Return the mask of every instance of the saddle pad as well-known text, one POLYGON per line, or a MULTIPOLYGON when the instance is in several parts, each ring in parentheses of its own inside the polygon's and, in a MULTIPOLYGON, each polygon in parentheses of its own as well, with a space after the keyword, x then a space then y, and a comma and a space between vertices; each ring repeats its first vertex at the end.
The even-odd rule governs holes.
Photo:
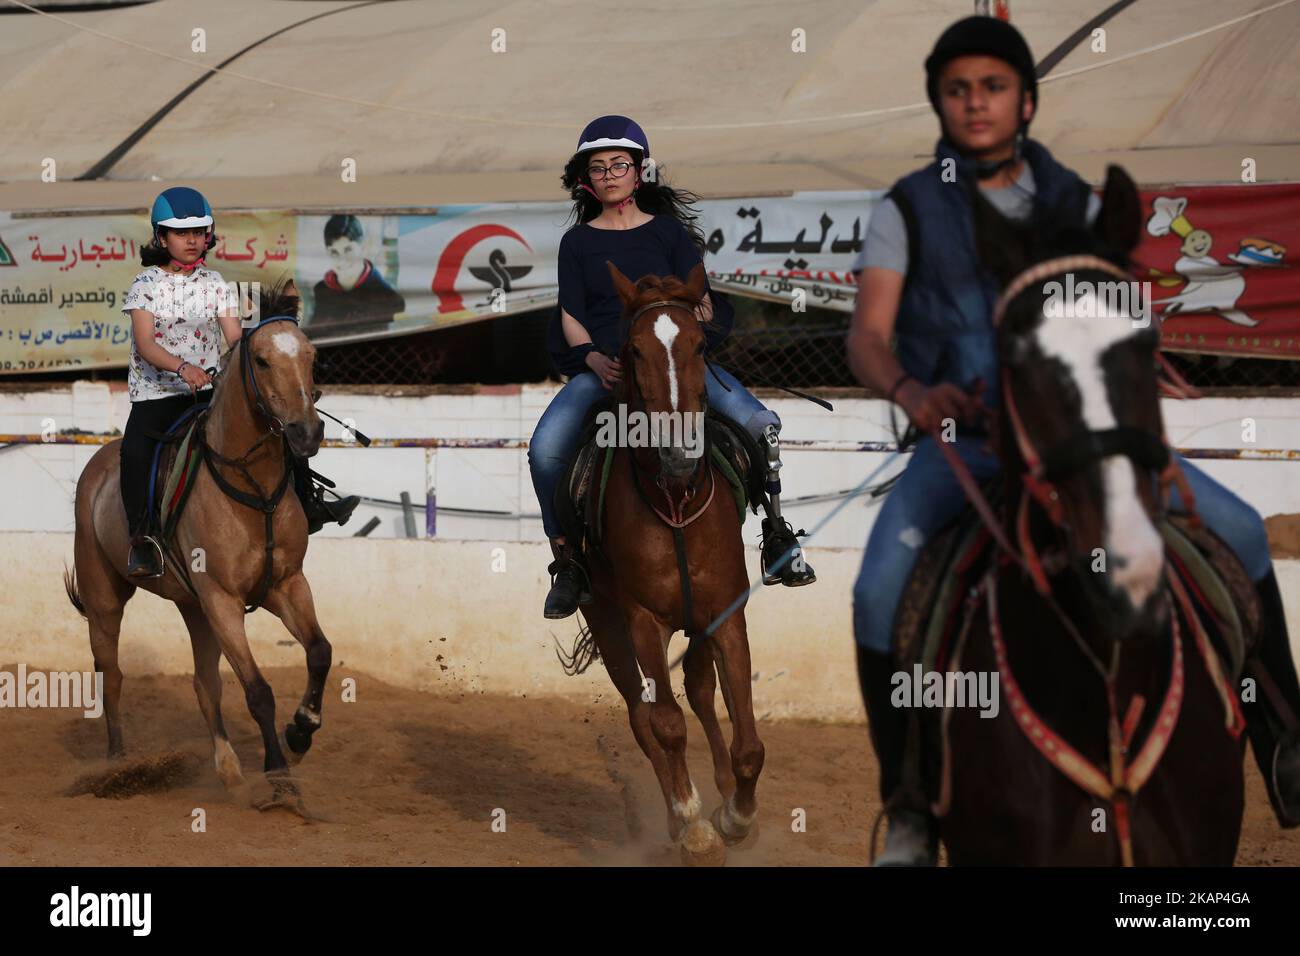
MULTIPOLYGON (((970 571, 992 540, 980 522, 967 518, 949 527, 925 547, 900 602, 894 638, 896 658, 904 668, 919 659, 925 670, 936 670, 960 610, 961 598, 974 576, 970 571)), ((1227 581, 1217 568, 1222 564, 1227 569, 1240 566, 1224 545, 1208 533, 1193 540, 1183 521, 1161 520, 1160 529, 1168 550, 1179 560, 1169 562, 1172 569, 1185 568, 1192 591, 1203 596, 1214 616, 1224 644, 1225 662, 1234 681, 1239 678, 1247 655, 1246 635, 1257 626, 1257 617, 1250 615, 1254 608, 1246 604, 1248 619, 1243 622, 1235 595, 1247 593, 1233 581, 1227 581), (1212 558, 1207 558, 1202 548, 1209 548, 1212 558)), ((982 573, 982 562, 976 571, 982 573)))
POLYGON ((1203 595, 1213 611, 1226 647, 1228 658, 1229 675, 1234 683, 1240 678, 1246 655, 1246 638, 1241 618, 1224 579, 1196 545, 1179 526, 1165 519, 1159 526, 1167 547, 1179 558, 1190 577, 1193 589, 1203 595))
POLYGON ((187 428, 168 470, 162 498, 160 503, 159 524, 162 530, 163 543, 170 540, 196 476, 201 460, 201 450, 195 440, 195 428, 192 422, 187 428))

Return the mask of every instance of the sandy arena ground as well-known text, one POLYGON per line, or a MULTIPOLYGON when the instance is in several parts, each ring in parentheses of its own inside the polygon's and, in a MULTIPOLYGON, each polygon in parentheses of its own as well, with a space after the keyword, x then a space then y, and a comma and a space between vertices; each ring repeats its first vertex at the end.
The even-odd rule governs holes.
MULTIPOLYGON (((187 678, 126 676, 124 700, 127 759, 172 755, 179 777, 169 788, 117 799, 65 794, 82 777, 104 770, 104 725, 64 710, 8 710, 0 745, 0 865, 677 865, 680 856, 667 841, 664 810, 652 772, 631 737, 621 702, 606 696, 589 707, 561 701, 480 696, 436 697, 388 686, 340 666, 330 676, 324 727, 307 759, 294 770, 311 821, 286 810, 259 811, 230 798, 212 770, 207 733, 187 678), (340 703, 340 680, 357 677, 357 703, 340 703), (191 832, 193 809, 206 810, 207 833, 191 832), (491 831, 493 809, 506 810, 506 833, 491 831)), ((858 865, 866 862, 869 828, 876 809, 877 770, 864 726, 760 722, 768 760, 759 784, 760 834, 729 852, 728 865, 858 865), (807 833, 791 832, 792 809, 806 810, 807 833)), ((1248 802, 1238 865, 1300 865, 1300 832, 1283 832, 1275 825, 1254 760, 1247 759, 1248 802)), ((234 677, 226 673, 224 714, 249 783, 260 784, 261 746, 234 677)), ((709 813, 718 802, 703 734, 688 713, 692 773, 709 813)), ((306 675, 299 669, 276 669, 267 671, 283 715, 296 701, 306 675)))

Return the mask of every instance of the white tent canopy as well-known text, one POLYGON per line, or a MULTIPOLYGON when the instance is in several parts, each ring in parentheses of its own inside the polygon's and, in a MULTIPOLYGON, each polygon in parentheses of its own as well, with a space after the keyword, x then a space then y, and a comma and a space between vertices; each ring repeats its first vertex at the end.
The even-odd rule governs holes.
MULTIPOLYGON (((640 121, 671 180, 707 196, 783 194, 796 190, 882 188, 931 154, 938 127, 924 99, 922 60, 946 24, 973 11, 971 2, 812 0, 795 5, 673 0, 623 6, 552 0, 399 0, 364 5, 304 0, 163 0, 120 9, 0 17, 0 84, 9 134, 0 156, 0 209, 142 208, 162 182, 196 184, 221 208, 398 205, 560 199, 559 174, 585 121, 604 112, 624 112, 640 121), (75 182, 210 67, 287 26, 207 79, 128 149, 99 181, 75 182), (59 182, 41 182, 42 162, 54 158, 59 182), (342 182, 341 163, 355 159, 358 182, 342 182), (206 53, 191 52, 195 30, 205 30, 206 53), (807 52, 791 50, 802 34, 807 52)), ((1259 182, 1299 180, 1300 2, 1148 0, 1126 6, 1104 24, 1106 52, 1094 52, 1087 37, 1055 64, 1043 82, 1033 135, 1085 176, 1099 182, 1109 162, 1123 163, 1141 183, 1239 182, 1244 159, 1255 160, 1259 182)), ((1012 15, 1040 61, 1112 3, 1012 0, 1012 15)))

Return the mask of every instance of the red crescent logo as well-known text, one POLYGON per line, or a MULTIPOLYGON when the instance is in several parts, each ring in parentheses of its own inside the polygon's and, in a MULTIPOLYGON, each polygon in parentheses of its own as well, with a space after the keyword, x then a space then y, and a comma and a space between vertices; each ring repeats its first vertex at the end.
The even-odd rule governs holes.
POLYGON ((462 296, 454 289, 455 281, 470 249, 481 241, 498 236, 515 239, 531 252, 531 248, 522 236, 507 227, 496 224, 482 224, 470 228, 456 236, 448 243, 440 256, 432 283, 432 291, 439 299, 438 314, 460 311, 464 308, 462 296))

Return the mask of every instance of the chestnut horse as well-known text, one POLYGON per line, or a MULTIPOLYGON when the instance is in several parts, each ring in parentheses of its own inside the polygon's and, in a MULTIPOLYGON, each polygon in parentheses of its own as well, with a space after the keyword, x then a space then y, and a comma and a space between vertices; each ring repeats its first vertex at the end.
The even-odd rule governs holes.
POLYGON ((994 718, 961 706, 923 717, 934 740, 947 736, 950 761, 937 788, 940 832, 953 864, 1224 866, 1234 859, 1243 816, 1242 720, 1236 697, 1169 562, 1157 526, 1169 482, 1177 482, 1189 506, 1188 491, 1165 439, 1158 393, 1158 328, 1100 292, 1132 281, 1127 259, 1140 238, 1141 206, 1135 185, 1121 169, 1111 166, 1095 228, 1058 231, 1013 226, 976 194, 975 231, 982 259, 1004 288, 995 310, 1001 372, 997 432, 1004 487, 1002 519, 984 514, 1002 555, 967 602, 967 614, 950 669, 1000 676, 1001 706, 994 718), (1062 309, 1048 305, 1070 276, 1081 298, 1062 309))
POLYGON ((167 573, 153 580, 126 577, 129 537, 120 488, 120 441, 109 442, 92 457, 79 477, 75 502, 75 572, 63 575, 70 600, 87 619, 95 668, 103 674, 109 757, 123 755, 121 704, 123 676, 117 662, 120 627, 126 603, 139 586, 176 604, 190 633, 195 668, 194 689, 211 734, 216 772, 230 791, 247 797, 239 762, 227 736, 221 713, 220 657, 224 654, 244 690, 246 704, 261 732, 271 798, 260 805, 302 806, 285 759, 304 756, 321 724, 322 693, 331 662, 331 647, 318 623, 311 590, 302 568, 308 541, 306 518, 288 477, 288 452, 309 457, 317 452, 325 429, 314 404, 319 395, 313 384, 314 347, 297 326, 298 295, 291 284, 262 294, 262 324, 245 330, 223 357, 208 410, 200 414, 201 438, 207 448, 169 550, 167 573), (282 739, 276 733, 274 696, 250 652, 244 624, 247 603, 261 601, 305 648, 308 676, 306 692, 282 739), (268 531, 274 546, 268 554, 268 531))
MULTIPOLYGON (((665 437, 658 447, 617 447, 608 476, 600 548, 589 556, 593 601, 581 609, 607 671, 625 701, 634 737, 654 768, 667 807, 669 833, 688 864, 722 862, 726 845, 744 840, 757 818, 756 784, 765 758, 753 713, 750 656, 743 602, 709 634, 706 629, 749 588, 739 518, 726 480, 710 462, 707 450, 692 459, 682 441, 671 445, 665 437), (715 783, 724 800, 710 820, 702 816, 702 800, 686 765, 686 719, 672 692, 667 648, 673 633, 682 629, 690 642, 683 662, 686 697, 702 725, 711 750, 715 783), (715 672, 734 730, 729 751, 715 710, 715 672), (683 570, 690 590, 682 589, 683 570)), ((627 334, 621 356, 624 378, 614 396, 629 412, 699 414, 706 410, 704 336, 694 312, 707 287, 704 266, 696 266, 686 284, 674 277, 644 276, 634 285, 610 263, 611 276, 623 304, 627 334)))

